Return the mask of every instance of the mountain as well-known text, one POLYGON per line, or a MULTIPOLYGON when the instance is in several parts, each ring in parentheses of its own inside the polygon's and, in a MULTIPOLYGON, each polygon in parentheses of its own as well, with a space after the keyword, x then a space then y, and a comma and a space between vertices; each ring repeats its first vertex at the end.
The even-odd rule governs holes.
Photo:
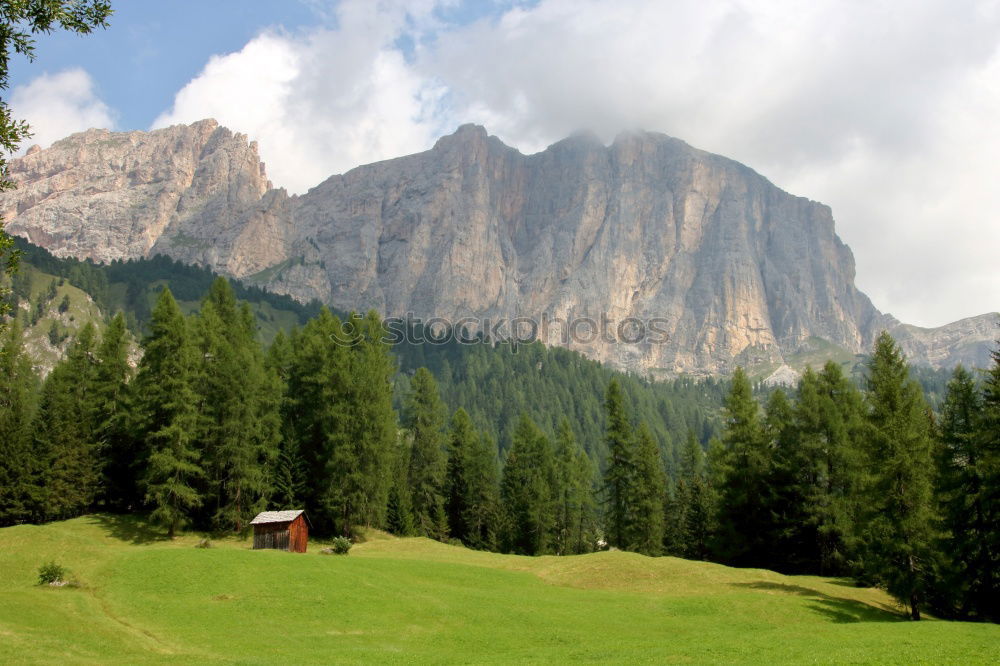
POLYGON ((748 167, 657 133, 623 133, 609 147, 587 134, 574 135, 535 155, 523 155, 477 126, 465 125, 426 152, 367 165, 333 176, 299 197, 271 187, 253 141, 207 120, 150 132, 86 131, 12 161, 11 172, 20 189, 0 196, 0 210, 10 230, 59 255, 106 261, 166 254, 305 301, 315 298, 344 310, 374 308, 388 316, 436 318, 493 333, 510 334, 516 317, 551 323, 538 334, 544 342, 566 346, 618 367, 657 374, 724 374, 740 363, 765 374, 826 349, 832 356, 865 353, 883 327, 895 332, 914 361, 933 365, 979 361, 997 334, 997 313, 930 330, 910 328, 879 312, 854 285, 854 259, 837 236, 829 207, 784 192, 748 167), (649 328, 641 341, 626 343, 639 337, 638 322, 649 328))

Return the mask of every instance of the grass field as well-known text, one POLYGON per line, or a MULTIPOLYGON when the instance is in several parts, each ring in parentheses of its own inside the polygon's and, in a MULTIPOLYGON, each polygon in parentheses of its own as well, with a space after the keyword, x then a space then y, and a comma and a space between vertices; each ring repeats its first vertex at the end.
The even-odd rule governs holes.
POLYGON ((212 549, 195 549, 195 534, 165 542, 136 518, 90 516, 60 523, 0 529, 0 663, 43 662, 131 663, 162 662, 312 663, 559 662, 576 661, 645 663, 995 663, 1000 650, 1000 626, 902 619, 884 593, 832 579, 788 577, 771 572, 615 552, 569 557, 528 558, 475 552, 422 539, 397 539, 376 533, 345 557, 319 555, 316 542, 307 555, 251 550, 245 540, 216 541, 212 549), (81 587, 37 586, 37 566, 53 558, 70 569, 81 587))

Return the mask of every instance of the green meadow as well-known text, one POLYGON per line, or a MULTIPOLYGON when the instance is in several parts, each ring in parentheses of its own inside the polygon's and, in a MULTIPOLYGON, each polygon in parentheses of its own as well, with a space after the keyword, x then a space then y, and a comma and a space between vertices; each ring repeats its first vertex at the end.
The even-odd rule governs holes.
POLYGON ((312 541, 309 554, 251 550, 247 540, 216 540, 210 549, 194 548, 200 537, 191 533, 169 542, 135 518, 96 515, 39 526, 0 528, 0 663, 361 663, 564 663, 570 661, 649 663, 994 663, 1000 650, 1000 627, 986 624, 903 620, 893 602, 879 590, 854 588, 848 581, 733 568, 707 563, 615 552, 563 557, 521 557, 473 551, 420 538, 398 539, 374 532, 346 556, 319 555, 320 544, 312 541), (53 587, 37 585, 37 567, 52 559, 69 569, 78 586, 53 587))

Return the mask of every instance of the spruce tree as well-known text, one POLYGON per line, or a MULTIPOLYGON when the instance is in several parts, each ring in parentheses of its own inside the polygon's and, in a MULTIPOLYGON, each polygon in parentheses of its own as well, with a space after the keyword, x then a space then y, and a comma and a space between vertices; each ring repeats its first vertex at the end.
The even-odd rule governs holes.
POLYGON ((448 435, 447 452, 447 469, 445 487, 445 506, 450 536, 463 542, 467 542, 470 530, 466 523, 469 512, 469 474, 470 458, 478 440, 478 435, 468 414, 464 409, 460 408, 452 417, 448 435))
POLYGON ((386 528, 390 533, 400 536, 409 536, 414 532, 408 481, 411 448, 408 435, 402 430, 392 450, 390 466, 390 484, 387 501, 386 514, 386 528))
POLYGON ((593 494, 593 466, 586 453, 578 443, 568 418, 563 417, 558 428, 555 447, 555 467, 559 482, 556 487, 558 491, 555 531, 556 544, 555 548, 556 554, 577 554, 592 551, 596 540, 595 509, 593 494))
POLYGON ((334 451, 347 437, 342 431, 351 414, 347 404, 350 379, 350 348, 336 342, 343 334, 338 320, 323 306, 317 316, 309 320, 301 331, 293 331, 289 346, 291 350, 288 369, 285 431, 295 443, 304 466, 309 472, 305 485, 305 507, 319 533, 349 532, 349 526, 344 530, 338 529, 343 520, 332 507, 329 499, 340 479, 336 478, 339 471, 334 461, 334 451))
POLYGON ((285 509, 289 509, 302 506, 305 498, 307 473, 305 469, 295 440, 282 441, 272 477, 271 484, 272 489, 270 498, 273 505, 285 509))
POLYGON ((987 372, 982 390, 978 389, 972 375, 961 366, 956 369, 949 384, 940 420, 940 449, 937 494, 942 510, 943 544, 947 562, 938 588, 939 604, 945 613, 989 619, 1000 619, 1000 576, 997 572, 1000 567, 1000 516, 995 492, 998 480, 998 452, 1000 448, 996 427, 1000 422, 997 411, 1000 404, 1000 360, 995 360, 993 368, 987 372))
POLYGON ((706 470, 705 455, 693 431, 689 430, 680 458, 680 468, 672 499, 667 505, 665 533, 665 546, 668 554, 692 559, 703 560, 708 558, 711 538, 714 507, 706 470))
POLYGON ((405 489, 401 489, 399 485, 393 484, 390 488, 387 502, 386 521, 386 530, 398 536, 407 536, 413 533, 413 521, 407 498, 408 494, 405 489))
POLYGON ((732 387, 725 403, 725 428, 722 440, 722 448, 717 470, 720 477, 716 545, 718 555, 724 562, 738 566, 765 566, 769 564, 772 523, 770 512, 769 480, 772 472, 772 460, 768 439, 759 415, 759 407, 752 395, 750 383, 742 368, 737 368, 732 381, 732 387))
POLYGON ((47 520, 70 518, 81 514, 92 507, 98 495, 101 477, 100 461, 93 428, 94 384, 96 371, 95 348, 96 333, 93 324, 87 323, 68 347, 66 358, 56 365, 43 384, 41 399, 34 426, 36 455, 44 462, 44 485, 42 513, 47 520))
POLYGON ((271 484, 272 469, 277 458, 279 433, 280 388, 275 375, 266 369, 263 353, 257 340, 253 316, 246 305, 240 306, 228 281, 220 277, 215 280, 202 304, 196 326, 199 362, 197 387, 202 407, 198 440, 202 450, 202 463, 207 473, 208 486, 205 495, 211 498, 205 522, 218 529, 242 531, 254 515, 265 507, 271 484))
POLYGON ((648 555, 658 555, 662 553, 664 530, 664 515, 663 508, 665 500, 666 481, 659 449, 646 423, 642 422, 637 432, 637 446, 635 460, 635 473, 628 495, 629 512, 628 549, 648 555))
POLYGON ((465 479, 466 498, 464 504, 464 517, 462 521, 466 530, 465 540, 468 546, 479 549, 492 550, 497 548, 500 528, 499 474, 495 443, 486 433, 477 433, 466 458, 465 479))
POLYGON ((865 497, 866 519, 862 530, 865 572, 896 598, 909 605, 911 618, 918 621, 932 571, 933 510, 931 505, 933 461, 928 410, 919 385, 910 378, 905 358, 890 335, 884 331, 877 339, 869 370, 866 395, 869 445, 867 465, 872 475, 865 497))
POLYGON ((129 342, 123 314, 118 313, 104 330, 100 344, 97 349, 94 383, 94 405, 91 413, 92 429, 102 459, 103 499, 106 506, 120 510, 137 507, 141 500, 141 493, 135 480, 138 472, 136 465, 137 451, 134 438, 130 430, 130 404, 129 385, 132 375, 132 369, 128 362, 129 342))
POLYGON ((396 369, 381 319, 373 311, 362 317, 353 315, 343 323, 331 317, 328 339, 319 343, 327 345, 328 371, 321 375, 323 393, 330 402, 320 410, 324 446, 329 455, 317 462, 325 468, 320 499, 324 512, 332 521, 332 530, 349 536, 357 526, 383 526, 391 481, 391 461, 397 435, 397 418, 392 406, 392 377, 396 369))
POLYGON ((31 444, 31 427, 38 401, 38 380, 24 347, 21 327, 16 317, 0 337, 0 527, 31 519, 33 506, 32 497, 39 492, 41 467, 33 454, 31 444))
POLYGON ((976 473, 982 481, 979 489, 981 518, 980 529, 981 550, 977 553, 975 568, 976 577, 970 586, 969 594, 970 598, 969 608, 979 616, 995 622, 1000 620, 1000 490, 1000 407, 1000 346, 992 354, 992 363, 983 382, 982 396, 983 412, 979 423, 977 441, 978 454, 975 461, 976 473))
POLYGON ((505 549, 509 552, 528 555, 537 555, 551 552, 554 543, 555 503, 551 490, 551 481, 553 474, 553 456, 550 443, 530 417, 523 413, 514 432, 512 446, 506 457, 501 484, 501 496, 506 518, 505 549))
POLYGON ((629 495, 636 472, 636 458, 633 434, 625 408, 623 396, 618 381, 614 378, 608 385, 605 402, 606 418, 606 433, 605 440, 608 452, 607 466, 604 477, 604 488, 606 493, 608 506, 606 515, 607 527, 607 541, 610 546, 621 548, 627 548, 629 524, 629 495))
POLYGON ((196 481, 204 476, 196 444, 198 426, 197 395, 194 389, 197 363, 196 352, 186 321, 169 289, 164 288, 153 310, 149 336, 143 342, 144 352, 135 381, 134 420, 138 436, 148 447, 143 483, 146 501, 152 508, 151 519, 167 528, 168 537, 173 538, 179 528, 188 523, 194 510, 203 500, 196 487, 196 481))
POLYGON ((447 537, 447 521, 445 513, 445 479, 447 462, 444 451, 445 440, 444 431, 445 411, 433 375, 425 368, 419 368, 412 379, 410 394, 405 413, 405 425, 413 437, 409 473, 409 482, 415 530, 420 535, 440 539, 447 537))

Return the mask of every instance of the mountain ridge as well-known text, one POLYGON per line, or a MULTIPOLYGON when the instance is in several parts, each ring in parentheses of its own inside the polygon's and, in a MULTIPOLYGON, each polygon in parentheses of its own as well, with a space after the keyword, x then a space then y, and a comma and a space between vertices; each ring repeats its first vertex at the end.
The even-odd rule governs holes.
POLYGON ((692 147, 681 140, 651 132, 622 132, 607 147, 593 135, 575 134, 536 154, 524 155, 476 125, 464 125, 423 152, 361 166, 329 177, 301 195, 291 195, 269 182, 255 143, 209 120, 147 132, 88 130, 13 161, 10 170, 20 189, 0 196, 0 210, 10 230, 58 254, 105 261, 165 254, 307 301, 315 298, 345 310, 375 308, 386 315, 457 320, 469 316, 479 321, 530 317, 536 321, 662 320, 667 342, 656 345, 647 338, 635 344, 566 336, 568 325, 542 332, 543 343, 564 345, 617 367, 655 374, 726 374, 737 365, 778 367, 817 337, 854 354, 866 351, 883 327, 895 333, 914 361, 936 366, 984 359, 999 317, 993 312, 927 331, 907 326, 882 313, 854 286, 854 255, 836 234, 830 207, 785 192, 748 166, 692 147))

